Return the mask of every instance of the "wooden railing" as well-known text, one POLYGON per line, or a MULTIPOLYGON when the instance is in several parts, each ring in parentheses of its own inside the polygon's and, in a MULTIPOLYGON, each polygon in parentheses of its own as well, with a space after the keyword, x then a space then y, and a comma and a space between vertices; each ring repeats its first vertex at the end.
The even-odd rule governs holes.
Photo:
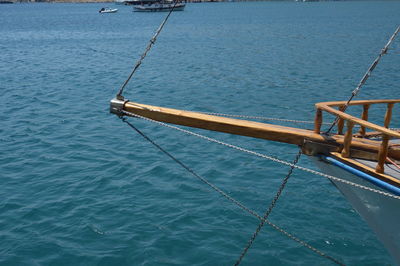
POLYGON ((358 133, 361 138, 367 135, 366 129, 370 129, 383 136, 377 156, 378 163, 375 171, 379 173, 384 173, 384 164, 387 159, 390 138, 400 138, 400 133, 389 129, 394 104, 400 103, 400 99, 394 100, 380 100, 358 101, 354 101, 350 102, 349 106, 359 105, 363 105, 363 111, 360 118, 358 118, 343 112, 346 102, 343 101, 339 102, 325 102, 316 104, 316 113, 314 127, 314 132, 320 134, 323 117, 322 111, 325 111, 338 117, 337 128, 337 134, 342 135, 344 134, 344 141, 341 153, 343 157, 350 157, 350 151, 353 135, 353 129, 355 125, 361 126, 358 133), (368 114, 370 106, 376 104, 387 104, 387 108, 384 120, 384 125, 382 126, 377 125, 368 121, 368 114), (345 121, 347 126, 347 131, 343 133, 345 121), (333 107, 339 108, 337 110, 333 107))

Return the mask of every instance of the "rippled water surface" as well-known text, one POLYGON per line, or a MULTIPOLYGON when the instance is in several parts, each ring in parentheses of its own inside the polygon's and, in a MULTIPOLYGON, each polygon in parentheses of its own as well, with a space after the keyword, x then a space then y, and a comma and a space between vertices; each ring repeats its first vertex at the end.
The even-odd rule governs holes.
MULTIPOLYGON (((166 13, 133 13, 131 7, 119 6, 119 13, 102 15, 96 12, 105 4, 16 4, 0 6, 0 238, 0 265, 230 265, 234 263, 257 226, 258 222, 205 185, 160 152, 108 111, 109 100, 114 97, 166 13)), ((400 2, 321 2, 317 3, 267 2, 188 4, 186 10, 172 15, 158 41, 127 88, 126 98, 145 103, 199 111, 254 115, 313 121, 315 101, 346 100, 359 80, 399 23, 400 2)), ((391 259, 365 223, 326 179, 296 170, 271 215, 271 221, 331 256, 351 265, 391 264, 391 259)), ((265 211, 289 168, 284 166, 143 121, 130 119, 135 125, 183 162, 226 192, 260 214, 265 211)), ((331 261, 321 257, 266 225, 242 262, 247 265, 331 265, 331 261)), ((398 40, 360 93, 360 99, 399 98, 400 45, 398 40)), ((298 149, 289 145, 196 130, 204 134, 263 153, 274 155, 286 160, 293 160, 298 149)), ((305 155, 298 164, 308 167, 314 167, 305 155)), ((378 109, 375 117, 382 120, 384 110, 378 109)), ((393 126, 399 126, 399 120, 393 120, 393 126)))

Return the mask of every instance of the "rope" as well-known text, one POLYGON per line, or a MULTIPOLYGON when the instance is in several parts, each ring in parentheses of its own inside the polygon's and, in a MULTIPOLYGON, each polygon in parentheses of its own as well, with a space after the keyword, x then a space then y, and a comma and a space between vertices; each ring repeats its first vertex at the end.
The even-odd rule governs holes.
POLYGON ((139 68, 147 54, 155 43, 157 39, 158 36, 162 30, 167 21, 171 14, 174 10, 178 2, 179 1, 175 0, 174 5, 160 25, 153 37, 150 40, 144 52, 139 59, 128 77, 120 89, 116 97, 119 99, 122 98, 122 94, 126 86, 138 68, 139 68))
MULTIPOLYGON (((358 85, 353 91, 351 96, 343 107, 342 112, 345 112, 353 98, 357 95, 362 86, 364 85, 379 62, 383 55, 387 54, 388 49, 389 47, 400 30, 400 26, 398 26, 398 27, 393 34, 378 56, 371 65, 360 81, 358 85)), ((327 131, 326 133, 327 135, 338 122, 339 120, 339 116, 336 116, 335 120, 327 131)))
POLYGON ((339 261, 317 249, 304 241, 301 240, 292 234, 286 231, 275 224, 266 219, 268 217, 262 217, 256 212, 247 207, 239 201, 235 199, 219 188, 215 185, 210 182, 205 178, 197 174, 197 173, 171 154, 156 143, 123 117, 120 117, 123 122, 133 129, 144 138, 158 149, 194 176, 217 192, 225 198, 249 214, 259 219, 262 223, 266 223, 276 230, 280 232, 289 238, 295 241, 319 255, 332 261, 340 265, 344 265, 339 261))
POLYGON ((281 194, 287 183, 287 182, 291 175, 293 171, 294 167, 298 162, 302 153, 301 149, 300 147, 298 154, 297 154, 293 163, 293 166, 291 166, 289 171, 285 178, 284 179, 277 192, 269 207, 263 216, 263 218, 259 224, 255 232, 254 232, 247 245, 242 252, 238 260, 236 261, 235 266, 239 265, 249 249, 252 245, 265 223, 265 222, 275 206, 281 194))
MULTIPOLYGON (((266 159, 282 164, 289 166, 292 166, 293 164, 284 160, 271 156, 248 150, 244 148, 227 143, 221 141, 213 138, 209 137, 187 130, 171 125, 148 118, 123 110, 121 112, 126 115, 139 118, 169 128, 174 129, 187 134, 198 137, 202 139, 222 145, 230 148, 262 158, 266 159)), ((306 172, 322 176, 331 180, 354 186, 365 190, 373 192, 396 199, 400 199, 400 197, 386 192, 361 185, 352 182, 336 177, 310 169, 296 165, 293 166, 293 167, 306 172)))
POLYGON ((390 162, 392 164, 399 169, 400 169, 400 166, 393 160, 388 157, 385 159, 390 162))

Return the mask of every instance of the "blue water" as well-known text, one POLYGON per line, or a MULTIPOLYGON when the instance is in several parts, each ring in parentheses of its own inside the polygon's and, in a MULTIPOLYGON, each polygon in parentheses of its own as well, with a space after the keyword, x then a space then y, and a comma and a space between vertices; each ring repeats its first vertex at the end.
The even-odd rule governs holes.
MULTIPOLYGON (((109 102, 128 75, 152 35, 166 14, 160 13, 132 13, 130 7, 120 6, 117 14, 100 15, 96 12, 105 4, 16 4, 0 6, 0 247, 0 265, 230 265, 234 263, 259 222, 233 205, 189 174, 143 139, 108 111, 109 102)), ((315 101, 346 100, 368 67, 400 22, 400 2, 378 1, 374 2, 321 2, 317 3, 265 2, 189 4, 184 12, 177 12, 172 15, 156 44, 127 88, 125 96, 133 101, 184 109, 305 120, 313 121, 315 101)), ((273 222, 331 256, 351 265, 385 265, 392 263, 388 254, 365 223, 326 179, 296 170, 269 219, 273 222)), ((242 153, 136 119, 130 119, 135 125, 194 170, 255 211, 263 214, 289 168, 242 153)), ((243 261, 243 265, 332 265, 331 261, 324 259, 266 225, 243 261)), ((400 45, 398 40, 360 93, 359 99, 398 98, 400 74, 400 45)), ((260 152, 293 161, 297 147, 260 140, 195 130, 201 133, 260 152)), ((308 167, 314 167, 305 155, 298 164, 308 167)), ((382 122, 384 108, 378 109, 374 119, 382 122)), ((395 119, 392 125, 399 126, 400 121, 395 119)))

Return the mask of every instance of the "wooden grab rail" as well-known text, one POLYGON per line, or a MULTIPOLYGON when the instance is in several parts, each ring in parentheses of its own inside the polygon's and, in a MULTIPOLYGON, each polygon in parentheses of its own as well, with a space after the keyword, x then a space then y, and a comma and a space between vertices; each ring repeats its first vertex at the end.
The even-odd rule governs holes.
MULTIPOLYGON (((339 102, 342 104, 333 105, 329 105, 329 103, 316 103, 317 113, 319 109, 320 110, 328 112, 337 116, 345 120, 349 120, 359 125, 387 135, 391 137, 400 138, 400 133, 381 126, 372 123, 343 112, 339 110, 333 108, 332 106, 339 106, 345 104, 345 102, 339 102)), ((392 103, 400 103, 400 99, 396 101, 398 102, 389 102, 392 103)), ((364 103, 365 101, 363 101, 363 105, 364 103)), ((387 102, 383 102, 381 103, 385 103, 387 102)), ((351 104, 354 105, 356 104, 351 104)))
MULTIPOLYGON (((363 105, 367 104, 371 105, 375 104, 392 103, 400 103, 400 99, 383 99, 381 100, 357 100, 351 101, 348 105, 348 106, 359 105, 363 105)), ((315 104, 318 105, 326 105, 334 107, 342 106, 346 104, 348 102, 344 101, 333 101, 329 102, 322 102, 315 104)))
POLYGON ((338 126, 338 134, 343 135, 343 129, 344 121, 347 121, 347 131, 344 137, 344 140, 342 152, 342 157, 350 157, 350 149, 352 142, 353 133, 352 132, 354 125, 360 125, 359 133, 362 138, 366 133, 366 129, 370 129, 382 134, 382 140, 377 157, 378 165, 377 163, 376 172, 380 173, 384 173, 384 164, 386 161, 389 148, 389 138, 400 138, 400 133, 389 129, 389 125, 391 120, 393 107, 395 103, 400 103, 400 99, 393 100, 378 100, 356 101, 350 102, 348 106, 363 105, 363 110, 361 119, 343 112, 343 108, 347 102, 342 101, 334 102, 324 102, 316 104, 316 114, 314 128, 315 133, 319 134, 322 122, 322 110, 335 115, 339 118, 337 128, 338 126), (368 122, 368 112, 371 105, 375 104, 387 104, 387 108, 384 120, 384 126, 381 126, 368 122), (337 109, 333 108, 335 107, 340 107, 337 109))

